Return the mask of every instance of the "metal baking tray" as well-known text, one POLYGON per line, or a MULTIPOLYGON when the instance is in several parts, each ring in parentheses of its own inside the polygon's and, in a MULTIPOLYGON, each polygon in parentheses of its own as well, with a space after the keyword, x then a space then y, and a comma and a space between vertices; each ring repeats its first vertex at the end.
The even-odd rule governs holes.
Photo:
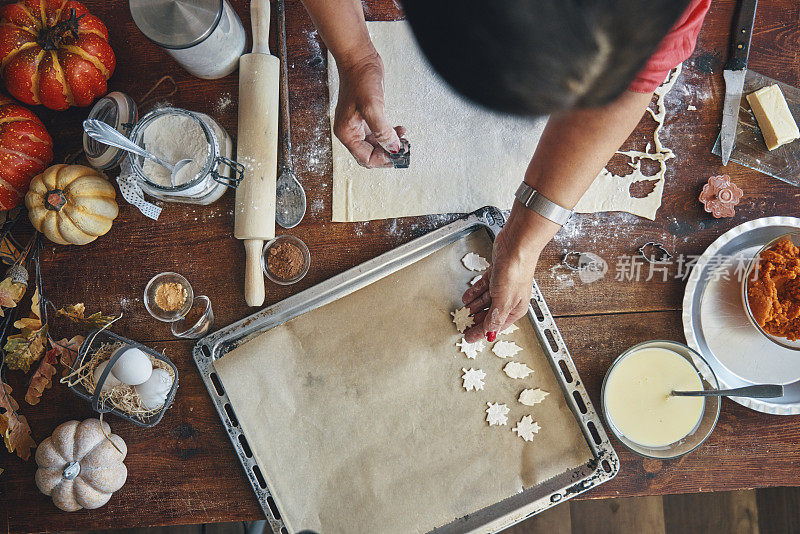
MULTIPOLYGON (((485 207, 452 223, 329 279, 214 333, 200 340, 193 349, 194 360, 273 532, 288 532, 247 442, 233 408, 215 371, 214 362, 233 349, 265 331, 302 314, 340 298, 383 278, 476 231, 486 231, 493 241, 505 221, 503 214, 494 207, 485 207)), ((612 447, 539 288, 534 281, 528 316, 570 408, 579 424, 593 457, 589 462, 495 504, 436 529, 436 533, 475 532, 497 532, 612 479, 619 471, 619 460, 612 447)))
MULTIPOLYGON (((687 345, 702 355, 715 374, 723 388, 736 388, 762 383, 784 384, 784 396, 777 399, 758 399, 731 397, 733 401, 751 409, 775 415, 800 415, 800 355, 795 351, 778 346, 762 335, 748 320, 741 297, 741 279, 749 262, 765 244, 782 235, 800 229, 800 219, 793 217, 767 217, 746 222, 722 234, 696 261, 685 290, 682 318, 687 345)), ((701 373, 706 368, 700 364, 701 373)))

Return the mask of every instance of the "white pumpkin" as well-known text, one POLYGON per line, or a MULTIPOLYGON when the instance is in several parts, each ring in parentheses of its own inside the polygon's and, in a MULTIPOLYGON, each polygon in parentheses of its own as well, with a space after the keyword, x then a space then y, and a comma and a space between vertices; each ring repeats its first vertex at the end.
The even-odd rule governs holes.
POLYGON ((88 419, 81 422, 75 420, 64 423, 56 428, 51 436, 45 439, 37 448, 35 456, 38 467, 35 477, 36 484, 42 493, 51 497, 57 507, 65 511, 76 511, 83 508, 90 509, 98 508, 106 504, 113 494, 123 486, 127 477, 127 470, 123 462, 127 452, 126 444, 119 435, 112 434, 108 424, 97 419, 88 419))

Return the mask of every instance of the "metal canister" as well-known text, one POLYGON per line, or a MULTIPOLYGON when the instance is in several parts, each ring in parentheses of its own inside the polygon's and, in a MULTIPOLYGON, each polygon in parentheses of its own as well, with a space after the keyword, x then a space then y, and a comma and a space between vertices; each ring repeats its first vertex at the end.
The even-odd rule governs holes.
POLYGON ((238 65, 238 59, 244 51, 246 40, 245 32, 241 21, 227 0, 128 0, 131 14, 137 26, 149 39, 163 48, 192 75, 205 79, 215 79, 223 77, 234 71, 238 65))

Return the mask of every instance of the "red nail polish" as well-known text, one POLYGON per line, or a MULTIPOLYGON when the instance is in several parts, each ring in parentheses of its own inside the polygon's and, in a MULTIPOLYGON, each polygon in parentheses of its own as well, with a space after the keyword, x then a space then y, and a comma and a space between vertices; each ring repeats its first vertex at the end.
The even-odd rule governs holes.
POLYGON ((497 332, 498 331, 493 331, 491 332, 487 332, 486 334, 486 338, 488 342, 493 342, 496 340, 497 332))

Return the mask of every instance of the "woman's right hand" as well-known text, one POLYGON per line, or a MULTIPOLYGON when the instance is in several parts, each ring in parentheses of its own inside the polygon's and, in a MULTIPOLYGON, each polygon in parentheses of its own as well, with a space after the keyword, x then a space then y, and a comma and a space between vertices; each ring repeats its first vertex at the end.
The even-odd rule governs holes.
POLYGON ((333 131, 336 136, 348 149, 360 165, 367 167, 390 167, 392 164, 387 152, 396 153, 400 150, 399 137, 404 135, 405 129, 400 126, 392 128, 385 117, 384 83, 384 70, 382 61, 378 53, 374 49, 359 59, 338 64, 339 80, 339 94, 335 112, 333 131))

